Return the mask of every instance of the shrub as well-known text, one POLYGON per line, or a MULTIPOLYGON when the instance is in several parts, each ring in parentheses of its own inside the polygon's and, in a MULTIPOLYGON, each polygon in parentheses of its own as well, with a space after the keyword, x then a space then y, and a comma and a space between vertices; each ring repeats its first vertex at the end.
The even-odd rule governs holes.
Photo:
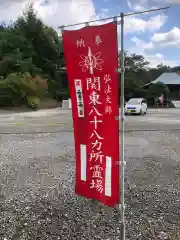
POLYGON ((0 81, 0 107, 11 107, 13 106, 15 101, 13 101, 13 98, 12 91, 9 91, 9 89, 3 86, 3 83, 2 85, 0 81))
POLYGON ((47 80, 45 80, 38 76, 33 77, 28 73, 27 73, 23 75, 23 78, 22 85, 21 85, 23 89, 26 93, 26 95, 31 96, 35 96, 41 98, 45 93, 48 87, 47 80))
POLYGON ((37 104, 38 105, 39 98, 43 97, 46 92, 47 87, 48 89, 47 81, 38 76, 34 77, 33 77, 28 73, 23 74, 21 73, 11 73, 5 78, 0 78, 0 105, 1 107, 6 106, 15 106, 22 105, 25 103, 35 109, 37 104))
POLYGON ((40 102, 39 98, 34 96, 28 96, 27 99, 27 106, 32 109, 37 110, 39 108, 40 102))
POLYGON ((7 77, 7 78, 0 79, 0 84, 1 94, 0 99, 1 97, 1 106, 13 106, 18 105, 22 101, 20 89, 20 76, 17 75, 19 74, 9 74, 7 77))

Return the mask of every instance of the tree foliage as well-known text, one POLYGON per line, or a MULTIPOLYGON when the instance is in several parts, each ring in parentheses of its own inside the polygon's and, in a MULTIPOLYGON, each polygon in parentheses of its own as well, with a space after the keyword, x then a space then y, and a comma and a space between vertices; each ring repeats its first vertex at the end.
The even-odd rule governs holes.
POLYGON ((52 85, 57 88, 58 86, 61 93, 61 84, 55 84, 55 82, 61 82, 61 76, 59 69, 64 63, 60 49, 62 50, 62 41, 59 42, 57 33, 50 27, 45 25, 37 16, 33 8, 33 5, 29 5, 23 15, 17 19, 17 21, 6 27, 3 23, 0 27, 0 74, 1 78, 0 83, 1 94, 0 101, 1 101, 0 105, 24 104, 24 96, 26 99, 26 103, 28 97, 37 97, 39 98, 47 94, 47 89, 50 96, 55 97, 52 85), (10 100, 5 100, 7 98, 10 100), (51 85, 51 88, 48 86, 51 85))
MULTIPOLYGON (((13 23, 7 26, 4 24, 0 24, 0 106, 8 106, 26 104, 36 108, 40 100, 43 96, 47 96, 55 98, 59 100, 68 96, 67 74, 61 70, 65 65, 62 43, 62 39, 58 37, 57 32, 52 28, 44 24, 42 20, 38 18, 32 4, 28 5, 23 14, 13 23)), ((125 95, 129 96, 134 94, 138 96, 146 95, 146 91, 141 88, 144 84, 156 79, 159 75, 166 71, 179 71, 180 67, 172 68, 161 64, 154 68, 149 68, 149 63, 143 56, 126 52, 125 55, 125 95)), ((150 94, 161 90, 156 89, 166 90, 158 85, 155 85, 150 88, 150 94)), ((121 56, 119 55, 119 61, 121 56)))
POLYGON ((153 84, 149 87, 148 91, 149 89, 149 93, 156 96, 160 96, 162 94, 167 94, 169 91, 168 85, 167 87, 164 83, 160 82, 158 82, 153 84))

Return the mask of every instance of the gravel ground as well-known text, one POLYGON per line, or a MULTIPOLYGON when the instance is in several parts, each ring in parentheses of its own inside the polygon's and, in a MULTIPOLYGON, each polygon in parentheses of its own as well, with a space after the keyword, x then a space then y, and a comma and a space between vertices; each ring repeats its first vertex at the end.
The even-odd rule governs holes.
MULTIPOLYGON (((118 211, 110 208, 103 208, 102 213, 98 214, 101 206, 88 200, 74 195, 74 156, 72 132, 61 133, 25 134, 0 135, 0 162, 1 166, 0 171, 1 192, 0 199, 0 239, 7 240, 27 240, 84 239, 120 239, 120 227, 118 211)), ((180 150, 179 146, 180 142, 180 132, 127 132, 125 136, 125 155, 127 163, 126 168, 126 187, 125 191, 126 213, 126 232, 127 240, 166 239, 176 240, 180 239, 179 224, 180 226, 180 193, 179 189, 180 173, 180 150)))

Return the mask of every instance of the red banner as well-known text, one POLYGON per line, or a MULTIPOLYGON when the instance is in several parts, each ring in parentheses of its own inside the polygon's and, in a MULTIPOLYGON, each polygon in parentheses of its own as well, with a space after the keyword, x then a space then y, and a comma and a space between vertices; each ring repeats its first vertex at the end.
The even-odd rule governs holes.
POLYGON ((99 26, 92 26, 83 28, 79 30, 67 31, 63 31, 63 41, 70 92, 72 103, 72 108, 74 129, 76 160, 76 185, 75 189, 76 193, 85 197, 98 200, 106 205, 113 206, 119 203, 119 149, 119 124, 116 117, 119 116, 118 95, 118 75, 117 70, 118 66, 117 31, 117 27, 116 23, 109 23, 99 26))

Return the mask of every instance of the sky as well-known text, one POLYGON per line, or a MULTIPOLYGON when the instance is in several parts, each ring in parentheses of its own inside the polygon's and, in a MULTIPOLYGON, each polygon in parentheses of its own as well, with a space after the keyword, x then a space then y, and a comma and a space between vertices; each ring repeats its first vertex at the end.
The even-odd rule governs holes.
MULTIPOLYGON (((0 22, 3 21, 8 23, 10 21, 16 20, 18 16, 22 13, 26 5, 31 2, 34 3, 34 7, 41 19, 47 24, 51 26, 56 30, 58 26, 84 22, 114 16, 118 16, 121 12, 128 13, 147 10, 162 7, 171 6, 171 9, 160 11, 126 17, 125 18, 125 37, 124 41, 126 50, 130 53, 142 54, 149 63, 151 67, 155 67, 161 63, 172 67, 175 66, 180 65, 180 23, 179 19, 180 9, 180 0, 0 0, 0 22)), ((120 39, 120 25, 118 28, 118 39, 120 39)), ((103 24, 105 22, 100 21, 99 24, 103 24)))

